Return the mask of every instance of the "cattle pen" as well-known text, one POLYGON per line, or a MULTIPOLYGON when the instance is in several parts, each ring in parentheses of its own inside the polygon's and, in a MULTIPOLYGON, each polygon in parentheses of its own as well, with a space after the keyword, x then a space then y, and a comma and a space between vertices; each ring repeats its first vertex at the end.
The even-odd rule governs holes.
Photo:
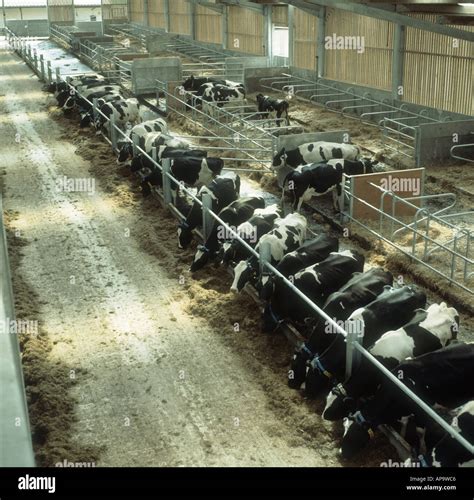
MULTIPOLYGON (((365 410, 378 393, 360 399, 342 424, 323 418, 332 397, 311 399, 304 385, 296 392, 291 386, 295 359, 305 353, 307 370, 325 374, 322 354, 308 349, 316 320, 343 343, 342 378, 336 377, 333 388, 341 392, 367 363, 393 395, 408 404, 426 435, 450 439, 462 462, 473 465, 474 444, 456 419, 461 404, 439 407, 436 396, 407 383, 365 339, 371 333, 352 331, 313 297, 280 269, 271 244, 251 245, 235 224, 215 211, 215 194, 176 175, 177 157, 161 158, 163 143, 149 145, 133 133, 132 120, 106 111, 107 90, 97 96, 80 83, 99 78, 148 116, 166 121, 167 135, 224 164, 218 175, 238 175, 240 198, 262 197, 266 206, 278 204, 282 221, 293 212, 287 178, 295 170, 288 152, 323 144, 357 145, 361 157, 375 158, 373 172, 342 176, 333 207, 326 195, 303 199, 306 243, 324 233, 339 239, 339 252, 361 253, 367 271, 383 267, 393 275, 393 290, 422 290, 428 306, 444 302, 456 310, 457 326, 451 328, 452 346, 474 341, 472 172, 474 121, 472 77, 473 54, 472 6, 441 13, 452 22, 436 23, 426 5, 418 12, 413 1, 400 11, 343 2, 332 8, 331 2, 171 2, 165 1, 124 3, 120 20, 100 3, 101 21, 61 20, 48 3, 48 19, 24 25, 6 17, 1 65, 8 69, 0 81, 0 103, 7 131, 2 144, 8 159, 3 169, 2 324, 17 328, 2 336, 2 404, 0 411, 1 467, 57 466, 75 462, 80 467, 180 466, 387 467, 386 463, 444 467, 437 437, 434 445, 410 435, 397 419, 372 425, 375 436, 361 456, 340 456, 351 425, 368 426, 365 410), (197 273, 188 269, 217 226, 257 264, 254 280, 237 295, 229 290, 234 270, 215 260, 197 273), (260 280, 268 275, 283 286, 289 303, 303 303, 311 312, 308 318, 276 317, 277 327, 271 334, 261 332, 261 317, 273 302, 261 299, 260 280), (201 91, 184 88, 190 76, 242 83, 247 94, 226 104, 204 100, 201 91), (61 112, 51 89, 61 89, 104 125, 96 132, 79 126, 77 112, 61 112), (365 35, 367 46, 358 61, 352 47, 330 48, 324 36, 332 31, 365 35), (290 104, 289 124, 260 112, 255 103, 258 91, 290 104), (195 208, 201 214, 190 249, 177 249, 175 231, 195 208), (145 159, 148 167, 134 173, 116 159, 125 144, 131 144, 131 157, 145 159), (411 72, 423 71, 422 55, 437 68, 430 75, 433 92, 428 98, 425 80, 416 85, 411 72), (445 44, 430 60, 426 32, 445 44), (372 64, 390 68, 390 79, 366 74, 372 64), (159 181, 148 198, 140 194, 152 173, 159 181), (369 33, 388 25, 385 43, 369 33), (251 28, 237 27, 236 18, 244 13, 251 28), (453 96, 442 101, 442 77, 453 96), (28 319, 34 331, 23 331, 17 326, 28 319), (286 51, 280 47, 282 30, 287 30, 286 51), (445 43, 457 39, 457 54, 445 43), (450 73, 440 74, 451 58, 450 73), (351 72, 358 63, 367 69, 351 72)), ((474 399, 467 386, 460 400, 464 404, 474 399)))

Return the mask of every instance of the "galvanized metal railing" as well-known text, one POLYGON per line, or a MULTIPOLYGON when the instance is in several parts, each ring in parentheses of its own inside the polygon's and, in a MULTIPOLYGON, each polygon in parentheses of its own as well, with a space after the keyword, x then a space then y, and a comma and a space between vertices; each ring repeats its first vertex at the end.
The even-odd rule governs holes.
MULTIPOLYGON (((156 160, 156 149, 150 155, 135 143, 134 148, 148 159, 154 167, 162 172, 163 187, 162 198, 165 205, 178 217, 183 217, 171 203, 171 182, 178 184, 183 192, 194 202, 202 208, 204 229, 209 234, 211 218, 218 223, 252 255, 258 258, 260 262, 260 268, 277 276, 287 288, 309 306, 315 315, 323 318, 335 333, 343 335, 346 340, 346 373, 349 377, 357 365, 361 355, 366 357, 369 362, 373 364, 397 387, 402 391, 448 434, 472 454, 474 450, 474 445, 470 443, 454 428, 442 418, 427 404, 415 394, 367 351, 360 343, 363 335, 351 335, 347 332, 332 318, 325 313, 320 307, 315 304, 269 262, 269 248, 261 248, 260 254, 244 240, 240 236, 232 227, 227 225, 220 217, 211 210, 211 201, 205 197, 201 200, 191 191, 170 174, 172 163, 169 158, 160 165, 156 160)), ((127 141, 125 133, 103 114, 95 108, 95 113, 100 113, 109 124, 110 136, 109 143, 116 149, 117 139, 120 135, 127 141)))

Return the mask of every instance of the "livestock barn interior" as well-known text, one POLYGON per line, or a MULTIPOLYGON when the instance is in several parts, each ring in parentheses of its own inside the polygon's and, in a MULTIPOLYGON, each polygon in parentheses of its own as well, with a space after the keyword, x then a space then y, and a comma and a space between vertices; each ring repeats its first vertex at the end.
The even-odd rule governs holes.
POLYGON ((0 52, 1 196, 2 205, 0 379, 0 467, 465 467, 474 465, 474 260, 474 3, 418 0, 391 1, 85 0, 2 0, 0 52))

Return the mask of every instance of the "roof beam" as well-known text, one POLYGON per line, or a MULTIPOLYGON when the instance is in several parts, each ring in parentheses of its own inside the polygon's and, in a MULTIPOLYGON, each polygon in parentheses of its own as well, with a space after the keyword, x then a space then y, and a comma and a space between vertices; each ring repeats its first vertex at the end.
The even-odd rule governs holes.
POLYGON ((264 13, 264 6, 260 4, 253 3, 253 2, 238 0, 219 0, 219 4, 233 5, 252 10, 259 13, 263 15, 264 13))
POLYGON ((316 6, 312 4, 307 3, 306 0, 294 0, 290 3, 299 9, 302 10, 311 15, 319 16, 319 15, 321 11, 321 7, 316 6))
POLYGON ((459 29, 411 17, 398 13, 375 8, 367 5, 329 0, 305 0, 307 4, 312 4, 317 6, 321 5, 338 9, 383 20, 390 21, 394 23, 412 27, 427 31, 439 33, 448 36, 458 39, 462 39, 474 42, 474 32, 459 29))
POLYGON ((220 4, 217 4, 213 3, 203 0, 187 0, 191 3, 194 3, 202 6, 219 13, 223 13, 223 10, 224 6, 220 4))

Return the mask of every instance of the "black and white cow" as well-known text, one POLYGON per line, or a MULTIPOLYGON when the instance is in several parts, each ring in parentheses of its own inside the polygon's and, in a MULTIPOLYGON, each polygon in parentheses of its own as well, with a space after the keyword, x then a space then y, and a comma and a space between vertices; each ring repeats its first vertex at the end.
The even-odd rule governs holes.
MULTIPOLYGON (((238 199, 240 191, 240 177, 233 172, 230 172, 223 175, 219 175, 208 184, 200 189, 197 195, 198 200, 202 200, 203 194, 209 194, 212 199, 212 212, 219 213, 222 209, 238 199)), ((181 250, 185 248, 192 242, 192 231, 202 223, 202 207, 195 200, 186 218, 179 224, 177 232, 178 236, 178 246, 181 250)))
MULTIPOLYGON (((191 187, 197 187, 208 184, 215 177, 220 174, 224 166, 223 160, 219 158, 191 157, 181 156, 173 159, 171 166, 171 175, 180 182, 191 187)), ((162 186, 162 172, 156 168, 149 174, 145 176, 141 184, 142 192, 144 196, 148 196, 151 192, 151 186, 162 186)), ((176 201, 177 192, 179 185, 175 182, 171 180, 171 188, 173 192, 173 197, 176 201)))
POLYGON ((297 167, 296 169, 288 173, 283 184, 283 196, 285 191, 285 186, 289 190, 293 198, 293 209, 299 211, 303 202, 307 202, 314 196, 320 196, 332 191, 333 195, 333 206, 338 212, 338 198, 341 194, 341 185, 343 178, 343 174, 352 175, 359 175, 373 172, 372 167, 379 162, 368 159, 354 160, 330 160, 326 163, 316 163, 297 167))
MULTIPOLYGON (((368 351, 381 363, 389 369, 393 369, 407 358, 415 357, 444 347, 451 341, 456 338, 459 326, 459 317, 456 309, 447 307, 446 303, 442 302, 441 304, 431 304, 426 311, 419 311, 409 323, 398 329, 384 333, 368 351)), ((336 420, 341 419, 355 409, 359 398, 372 396, 375 392, 382 376, 379 370, 365 358, 362 358, 360 364, 353 372, 349 379, 333 388, 327 397, 326 406, 323 413, 323 417, 328 420, 336 420)))
MULTIPOLYGON (((411 284, 400 288, 385 287, 384 291, 372 302, 364 307, 355 310, 343 324, 345 331, 351 331, 359 336, 364 347, 369 347, 387 331, 398 329, 412 319, 416 310, 425 307, 426 301, 426 294, 411 284)), ((308 366, 306 377, 305 394, 310 397, 316 397, 324 390, 329 388, 332 383, 343 379, 345 370, 346 354, 345 336, 335 331, 329 323, 327 329, 329 333, 333 331, 334 340, 324 352, 312 359, 308 366)))
MULTIPOLYGON (((91 94, 88 98, 92 100, 97 98, 96 105, 96 109, 100 109, 104 104, 114 101, 122 100, 124 98, 119 94, 112 91, 99 91, 91 94)), ((80 105, 79 111, 81 116, 80 123, 80 128, 84 128, 91 125, 94 120, 94 112, 92 106, 88 104, 85 100, 81 100, 85 102, 80 105)))
POLYGON ((148 134, 159 133, 168 134, 168 127, 166 121, 162 118, 156 118, 158 119, 149 120, 135 125, 128 131, 127 135, 130 141, 119 140, 118 145, 119 153, 117 163, 122 163, 131 158, 133 158, 133 140, 137 137, 139 145, 141 142, 144 148, 144 139, 148 134))
POLYGON ((106 84, 99 81, 77 86, 77 88, 62 92, 57 98, 58 104, 66 114, 77 107, 81 112, 88 111, 93 107, 88 101, 92 102, 94 98, 102 98, 110 94, 117 95, 121 95, 121 89, 118 85, 112 84, 106 84))
POLYGON ((66 102, 70 97, 74 97, 78 91, 82 92, 88 89, 103 87, 113 85, 105 79, 87 78, 75 78, 68 82, 63 81, 58 84, 57 89, 54 94, 59 107, 63 107, 66 102))
MULTIPOLYGON (((299 214, 289 214, 285 218, 277 220, 275 224, 275 228, 269 233, 262 236, 255 249, 258 253, 264 245, 268 245, 270 249, 270 264, 275 265, 281 261, 285 254, 301 246, 305 239, 307 228, 307 221, 305 217, 299 214)), ((259 262, 257 257, 253 255, 246 260, 242 260, 235 265, 234 270, 234 279, 231 287, 231 291, 236 293, 241 291, 247 282, 255 283, 258 278, 259 262)))
MULTIPOLYGON (((430 455, 423 457, 426 465, 434 467, 474 467, 474 454, 471 453, 463 446, 451 436, 446 434, 432 449, 430 455)), ((460 407, 455 409, 453 418, 450 424, 469 442, 474 444, 474 400, 471 400, 460 407)))
POLYGON ((225 85, 229 87, 243 87, 243 83, 235 82, 230 80, 220 79, 213 77, 194 77, 194 75, 190 75, 182 84, 183 89, 186 91, 196 91, 203 85, 207 83, 211 83, 216 84, 225 85))
MULTIPOLYGON (((241 224, 249 220, 257 210, 265 208, 265 200, 261 197, 249 197, 238 199, 218 213, 219 218, 234 230, 241 224)), ((215 221, 209 235, 203 245, 198 246, 193 262, 190 268, 191 272, 196 272, 207 264, 209 260, 217 256, 220 249, 220 244, 232 237, 232 234, 226 234, 226 228, 215 221)))
MULTIPOLYGON (((345 321, 355 310, 365 306, 375 300, 383 291, 385 286, 391 286, 393 282, 393 277, 391 273, 381 268, 374 268, 362 273, 354 273, 351 279, 338 290, 329 296, 322 308, 325 313, 335 321, 345 321)), ((307 341, 296 350, 288 374, 288 385, 292 388, 299 389, 305 380, 306 376, 306 366, 313 358, 326 350, 334 340, 334 333, 326 331, 327 322, 322 318, 318 318, 307 341)))
MULTIPOLYGON (((295 274, 292 281, 295 286, 319 307, 323 305, 328 296, 348 281, 355 272, 359 272, 363 270, 365 260, 363 255, 350 250, 339 252, 331 252, 327 258, 300 271, 295 274)), ((314 317, 316 313, 308 304, 295 294, 290 294, 287 286, 281 278, 276 278, 274 292, 270 302, 265 307, 263 314, 263 331, 270 332, 274 331, 282 321, 289 320, 296 324, 304 324, 307 318, 314 317)))
MULTIPOLYGON (((446 347, 403 362, 392 371, 397 378, 426 403, 432 406, 440 406, 453 409, 474 399, 474 386, 471 382, 474 378, 474 343, 455 342, 446 347)), ((359 410, 344 419, 344 435, 340 450, 343 458, 352 458, 367 446, 374 434, 374 430, 381 424, 389 425, 403 417, 414 416, 417 425, 425 428, 430 419, 418 405, 385 376, 374 397, 370 399, 360 406, 359 410)))
MULTIPOLYGON (((262 236, 270 232, 274 227, 276 220, 280 218, 281 211, 277 204, 273 204, 261 209, 257 209, 249 220, 239 225, 236 231, 239 236, 249 245, 254 248, 262 236)), ((232 238, 224 243, 223 242, 222 264, 227 265, 233 262, 243 260, 249 257, 248 251, 236 238, 232 238)))
MULTIPOLYGON (((155 146, 157 154, 157 161, 159 164, 163 158, 174 158, 182 156, 189 156, 189 151, 202 151, 200 150, 191 150, 188 142, 182 139, 160 132, 147 133, 145 136, 139 138, 138 145, 148 156, 152 157, 152 150, 155 146)), ((132 161, 130 167, 132 172, 136 172, 144 168, 153 169, 153 164, 149 158, 140 152, 133 156, 133 145, 132 147, 132 161)), ((190 156, 201 157, 207 157, 207 152, 201 153, 190 156)))
POLYGON ((286 166, 295 168, 301 165, 305 165, 313 163, 326 162, 331 159, 338 159, 357 160, 361 152, 359 147, 351 144, 326 142, 322 141, 317 142, 307 143, 301 145, 294 149, 288 150, 282 148, 276 155, 273 160, 273 167, 275 169, 286 166))
POLYGON ((60 92, 61 92, 69 89, 69 85, 75 87, 81 84, 87 83, 95 81, 105 81, 105 77, 101 75, 97 74, 91 74, 89 75, 83 75, 70 78, 57 82, 53 82, 48 85, 46 89, 47 92, 54 93, 56 97, 60 92))
POLYGON ((213 104, 220 108, 226 103, 238 101, 244 101, 246 96, 245 91, 242 87, 229 87, 225 85, 213 84, 215 85, 208 85, 204 90, 200 98, 202 102, 202 111, 212 115, 214 109, 213 104))
MULTIPOLYGON (((321 234, 313 239, 306 242, 301 246, 295 250, 286 254, 276 267, 281 274, 287 278, 293 277, 299 271, 324 260, 329 256, 331 252, 337 252, 339 249, 339 242, 337 238, 325 234, 321 234)), ((257 287, 259 291, 259 296, 261 300, 269 301, 274 291, 275 284, 274 277, 270 274, 264 274, 260 279, 257 287)))
POLYGON ((134 123, 140 121, 140 112, 141 106, 136 98, 129 98, 105 103, 99 108, 100 112, 97 116, 94 125, 99 132, 103 127, 109 132, 110 123, 107 119, 111 120, 113 116, 115 123, 119 128, 125 128, 127 123, 133 124, 134 123))
POLYGON ((281 119, 280 118, 284 116, 286 123, 286 125, 290 125, 288 110, 289 112, 289 104, 287 100, 281 99, 276 99, 266 95, 259 93, 256 97, 258 109, 261 118, 264 119, 269 117, 270 113, 275 112, 276 114, 276 123, 279 128, 281 119))

